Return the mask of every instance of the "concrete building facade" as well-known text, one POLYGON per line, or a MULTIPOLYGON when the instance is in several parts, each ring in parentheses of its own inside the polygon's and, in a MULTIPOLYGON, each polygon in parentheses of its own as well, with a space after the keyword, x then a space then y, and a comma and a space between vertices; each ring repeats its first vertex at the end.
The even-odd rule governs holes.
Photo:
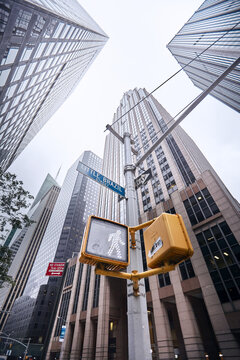
POLYGON ((71 93, 101 50, 108 39, 106 34, 87 13, 76 0, 56 0, 52 2, 45 0, 5 0, 0 3, 0 101, 0 166, 6 170, 49 119, 56 111, 71 93))
MULTIPOLYGON (((204 359, 221 359, 234 360, 240 357, 240 292, 239 285, 240 277, 239 258, 240 244, 240 207, 238 201, 234 199, 198 147, 179 125, 147 158, 136 170, 136 177, 150 167, 153 175, 151 180, 137 190, 140 223, 153 219, 164 212, 181 214, 183 218, 194 249, 194 254, 192 258, 180 264, 174 271, 145 279, 146 297, 153 359, 179 359, 183 360, 204 359)), ((60 343, 59 338, 61 329, 56 318, 48 351, 47 359, 128 359, 126 281, 95 275, 94 268, 80 264, 76 258, 69 261, 70 278, 66 278, 58 311, 58 316, 63 319, 66 330, 64 341, 60 343)), ((145 89, 134 89, 125 93, 113 119, 113 129, 122 136, 126 132, 131 132, 138 154, 134 159, 134 163, 148 150, 167 129, 174 120, 152 95, 150 97, 145 89)), ((103 174, 124 187, 124 153, 123 144, 110 133, 106 138, 103 163, 103 174)), ((102 187, 100 191, 99 216, 126 224, 125 199, 119 201, 117 194, 102 187)), ((144 270, 146 270, 146 261, 144 247, 142 249, 144 270)), ((142 246, 143 237, 141 232, 142 246)))

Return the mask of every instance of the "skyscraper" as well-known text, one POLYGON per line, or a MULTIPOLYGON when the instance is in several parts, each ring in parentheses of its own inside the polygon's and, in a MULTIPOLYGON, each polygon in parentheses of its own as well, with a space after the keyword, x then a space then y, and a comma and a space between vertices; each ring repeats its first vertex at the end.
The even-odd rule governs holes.
POLYGON ((21 1, 5 0, 0 5, 0 111, 0 166, 4 169, 8 168, 17 157, 71 93, 103 47, 107 40, 107 36, 96 23, 79 4, 76 0, 65 1, 61 0, 50 1, 40 0, 21 1))
MULTIPOLYGON (((240 275, 239 265, 240 237, 240 205, 231 195, 214 170, 197 146, 179 125, 136 169, 136 177, 146 169, 151 168, 153 177, 146 185, 142 185, 137 191, 139 210, 139 222, 142 223, 152 219, 164 212, 182 215, 194 248, 194 254, 192 258, 180 264, 174 271, 145 279, 146 294, 153 359, 202 359, 207 358, 212 360, 221 359, 233 360, 240 356, 240 335, 239 331, 240 315, 240 291, 239 287, 240 275)), ((64 287, 61 304, 57 314, 65 319, 66 333, 63 344, 59 343, 60 330, 57 318, 53 331, 47 359, 51 358, 72 359, 127 359, 127 304, 126 284, 124 280, 95 275, 94 268, 90 269, 72 259, 69 265, 74 275, 64 287), (67 296, 69 303, 65 308, 67 296)), ((135 163, 166 130, 173 119, 153 96, 148 96, 146 89, 134 89, 125 93, 114 116, 112 128, 122 136, 126 132, 131 132, 138 154, 134 161, 135 163), (123 115, 132 108, 128 115, 123 115)), ((124 145, 110 133, 106 138, 102 173, 106 176, 124 187, 124 145)), ((126 224, 125 207, 125 199, 119 201, 117 194, 102 187, 100 195, 99 215, 126 224)), ((143 262, 146 271, 146 256, 143 248, 143 262)))
POLYGON ((23 292, 36 257, 43 237, 51 216, 54 207, 60 190, 60 188, 56 181, 48 174, 41 187, 28 213, 29 218, 34 222, 28 227, 17 230, 10 244, 10 248, 12 252, 12 262, 8 274, 11 275, 15 282, 15 284, 11 286, 7 285, 1 289, 0 296, 0 304, 1 308, 0 319, 0 329, 3 329, 4 325, 6 322, 15 300, 20 297, 23 292))
MULTIPOLYGON (((205 89, 235 61, 239 57, 240 49, 240 6, 239 1, 217 0, 205 0, 203 3, 188 21, 167 45, 168 48, 194 84, 201 89, 205 89)), ((211 95, 237 111, 240 112, 240 64, 211 92, 211 95)))
POLYGON ((79 161, 100 172, 102 165, 102 160, 90 151, 85 151, 68 171, 62 187, 52 215, 45 233, 25 289, 21 297, 16 300, 8 321, 4 329, 7 332, 14 330, 15 337, 31 337, 31 343, 35 343, 40 344, 44 343, 50 323, 50 317, 53 311, 61 280, 56 278, 49 278, 45 275, 49 262, 64 262, 69 258, 79 251, 86 220, 90 214, 96 213, 99 193, 99 184, 76 171, 79 161))

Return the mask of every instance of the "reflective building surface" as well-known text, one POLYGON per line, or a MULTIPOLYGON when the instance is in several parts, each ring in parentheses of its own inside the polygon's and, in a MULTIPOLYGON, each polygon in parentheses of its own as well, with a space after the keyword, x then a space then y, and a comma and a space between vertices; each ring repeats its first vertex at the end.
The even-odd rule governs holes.
POLYGON ((8 168, 11 164, 71 93, 103 47, 107 40, 107 36, 79 4, 76 0, 70 0, 66 1, 60 0, 47 1, 43 0, 23 1, 17 1, 5 0, 0 2, 0 118, 0 164, 4 169, 8 168))
MULTIPOLYGON (((192 258, 180 264, 174 271, 145 279, 146 297, 153 359, 189 359, 233 360, 240 357, 240 270, 239 265, 240 241, 240 207, 238 202, 233 198, 200 150, 179 125, 136 169, 136 177, 150 167, 154 176, 137 190, 140 224, 152 219, 163 213, 181 213, 194 249, 194 254, 192 258)), ((63 344, 59 342, 60 331, 59 320, 56 318, 48 353, 47 359, 128 359, 128 347, 127 320, 127 296, 125 280, 96 275, 93 267, 80 264, 76 258, 69 261, 69 273, 63 288, 62 297, 57 314, 65 320, 66 332, 63 344)), ((174 120, 153 96, 148 96, 146 89, 134 89, 125 93, 114 116, 112 128, 122 136, 126 131, 131 133, 138 153, 135 162, 152 146, 174 120), (123 114, 134 107, 127 115, 123 114)), ((124 187, 124 146, 111 132, 106 138, 102 174, 124 187)), ((99 216, 126 224, 125 199, 119 201, 117 194, 101 186, 99 208, 99 216)), ((146 261, 144 248, 142 248, 144 270, 146 270, 146 261)))
POLYGON ((6 285, 0 290, 0 304, 1 308, 0 319, 0 329, 3 329, 15 300, 22 295, 30 273, 35 260, 55 205, 58 196, 60 191, 60 188, 55 179, 54 180, 50 174, 48 174, 41 187, 28 213, 29 218, 34 222, 30 226, 22 229, 18 229, 13 237, 9 246, 12 252, 12 262, 10 267, 8 273, 14 279, 15 283, 14 285, 10 287, 6 285))
MULTIPOLYGON (((216 79, 219 76, 239 57, 240 51, 240 4, 238 0, 234 1, 224 0, 205 0, 203 3, 170 42, 167 46, 170 51, 195 85, 203 90, 210 86, 216 79)), ((211 93, 211 95, 237 111, 240 112, 240 64, 234 69, 227 76, 211 93)))
POLYGON ((99 184, 83 175, 76 170, 79 160, 96 171, 101 171, 102 165, 102 160, 90 151, 85 151, 69 170, 66 176, 50 220, 34 263, 25 289, 21 297, 16 300, 8 321, 4 329, 7 332, 14 331, 15 337, 31 337, 31 343, 40 344, 44 343, 51 317, 54 310, 54 305, 58 294, 58 290, 61 284, 61 278, 50 278, 45 275, 49 262, 64 262, 79 252, 85 225, 89 215, 96 214, 99 194, 99 184))

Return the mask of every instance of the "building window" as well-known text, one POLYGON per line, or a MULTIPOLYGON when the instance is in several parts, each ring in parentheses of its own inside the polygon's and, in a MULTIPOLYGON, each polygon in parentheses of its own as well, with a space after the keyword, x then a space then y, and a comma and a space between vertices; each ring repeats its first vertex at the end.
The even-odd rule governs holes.
POLYGON ((171 283, 169 273, 164 273, 166 274, 158 274, 159 285, 160 287, 164 287, 170 285, 171 283))
POLYGON ((98 306, 99 299, 100 283, 100 275, 96 275, 95 278, 94 292, 93 303, 93 308, 99 307, 98 306))
POLYGON ((14 29, 13 30, 13 34, 17 35, 18 36, 24 36, 28 27, 28 25, 32 16, 33 15, 29 12, 23 10, 19 10, 18 16, 16 20, 14 29))
POLYGON ((67 274, 66 276, 65 285, 64 285, 65 287, 68 286, 72 285, 75 271, 76 265, 72 265, 74 266, 68 268, 67 274))
MULTIPOLYGON (((148 270, 146 257, 144 241, 143 232, 143 230, 140 230, 140 234, 141 248, 142 254, 143 266, 143 270, 146 271, 148 270)), ((144 278, 145 288, 146 292, 150 291, 149 279, 148 278, 144 278)))
POLYGON ((88 298, 89 292, 90 279, 91 273, 91 266, 88 265, 87 267, 87 271, 85 287, 83 301, 82 307, 82 311, 88 310, 87 309, 88 298))
POLYGON ((0 6, 0 33, 3 33, 5 28, 8 21, 8 19, 10 12, 10 5, 6 3, 1 3, 0 6))
POLYGON ((200 246, 202 253, 209 271, 220 300, 222 303, 229 302, 240 299, 240 268, 239 264, 240 256, 240 246, 237 241, 231 230, 225 221, 224 221, 200 233, 196 234, 196 237, 200 246))
POLYGON ((182 280, 185 280, 189 278, 195 277, 194 268, 193 270, 192 264, 190 259, 187 260, 179 264, 179 268, 181 273, 182 280))
POLYGON ((168 210, 164 212, 171 214, 176 214, 175 208, 173 207, 168 210))
POLYGON ((180 149, 172 135, 169 135, 166 139, 166 140, 171 151, 179 169, 184 181, 187 186, 195 182, 196 179, 195 178, 189 166, 180 149))
POLYGON ((70 291, 63 293, 62 298, 62 299, 58 315, 57 323, 54 336, 56 337, 59 336, 61 331, 62 325, 65 325, 66 323, 67 314, 68 310, 71 293, 71 291, 70 291))
POLYGON ((77 310, 78 301, 80 290, 82 275, 83 268, 83 264, 81 263, 79 268, 79 272, 77 281, 76 290, 74 298, 74 302, 73 307, 72 314, 75 314, 77 310))
POLYGON ((188 215, 190 221, 192 225, 192 226, 206 219, 219 212, 219 210, 215 202, 206 187, 204 189, 195 194, 188 199, 184 200, 184 205, 188 215))

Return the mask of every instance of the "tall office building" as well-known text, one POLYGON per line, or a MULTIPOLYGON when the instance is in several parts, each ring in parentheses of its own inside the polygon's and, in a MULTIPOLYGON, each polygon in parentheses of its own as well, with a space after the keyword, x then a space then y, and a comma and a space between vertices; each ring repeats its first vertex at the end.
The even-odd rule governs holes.
POLYGON ((4 329, 7 333, 13 331, 16 338, 22 338, 31 337, 31 343, 39 344, 43 344, 48 331, 48 327, 51 323, 50 319, 53 312, 56 299, 61 282, 61 278, 49 278, 45 275, 49 262, 64 262, 79 252, 86 221, 91 214, 96 214, 98 201, 99 189, 99 184, 77 171, 77 166, 80 161, 95 170, 100 171, 102 166, 102 160, 90 151, 85 151, 75 163, 71 167, 68 171, 48 225, 27 283, 24 291, 21 297, 16 300, 7 323, 4 329))
MULTIPOLYGON (((167 47, 192 81, 194 85, 204 90, 238 58, 240 51, 240 4, 238 0, 233 1, 225 0, 205 0, 199 8, 169 43, 167 47)), ((237 111, 240 112, 240 64, 227 75, 227 76, 211 93, 211 95, 237 111)))
POLYGON ((9 246, 12 252, 12 262, 8 274, 14 279, 15 283, 11 286, 7 285, 1 288, 0 297, 0 305, 1 309, 0 318, 0 329, 2 330, 12 309, 15 300, 22 295, 40 246, 48 224, 60 190, 60 188, 56 181, 48 174, 41 187, 28 213, 29 218, 34 222, 30 226, 22 229, 18 229, 13 237, 9 246))
POLYGON ((0 2, 0 119, 0 166, 4 169, 8 168, 17 157, 71 93, 103 47, 108 38, 104 32, 79 4, 76 0, 56 0, 52 1, 42 0, 5 0, 0 2))
MULTIPOLYGON (((213 360, 222 359, 232 360, 240 357, 240 291, 239 287, 240 275, 239 265, 240 237, 240 205, 231 195, 207 160, 193 141, 179 125, 146 159, 136 170, 136 176, 151 167, 153 178, 137 190, 139 209, 139 221, 142 223, 154 218, 165 212, 173 214, 178 213, 182 215, 194 249, 194 254, 192 258, 180 264, 174 271, 145 279, 146 294, 153 359, 209 359, 213 360)), ((59 342, 60 328, 57 319, 54 327, 48 353, 47 359, 127 359, 127 297, 125 280, 96 276, 93 268, 81 264, 75 259, 71 259, 69 266, 70 273, 65 283, 58 313, 65 320, 66 330, 64 342, 59 342)), ((112 126, 122 137, 125 132, 131 132, 138 154, 135 162, 148 150, 167 129, 172 118, 153 96, 148 96, 146 89, 135 89, 124 94, 113 120, 123 117, 112 126), (135 106, 126 116, 122 115, 135 106)), ((124 146, 111 132, 106 138, 103 163, 103 174, 124 187, 124 146)), ((119 201, 116 193, 102 187, 100 195, 99 215, 126 224, 125 199, 119 201)), ((146 267, 144 248, 142 249, 145 271, 146 267)))

